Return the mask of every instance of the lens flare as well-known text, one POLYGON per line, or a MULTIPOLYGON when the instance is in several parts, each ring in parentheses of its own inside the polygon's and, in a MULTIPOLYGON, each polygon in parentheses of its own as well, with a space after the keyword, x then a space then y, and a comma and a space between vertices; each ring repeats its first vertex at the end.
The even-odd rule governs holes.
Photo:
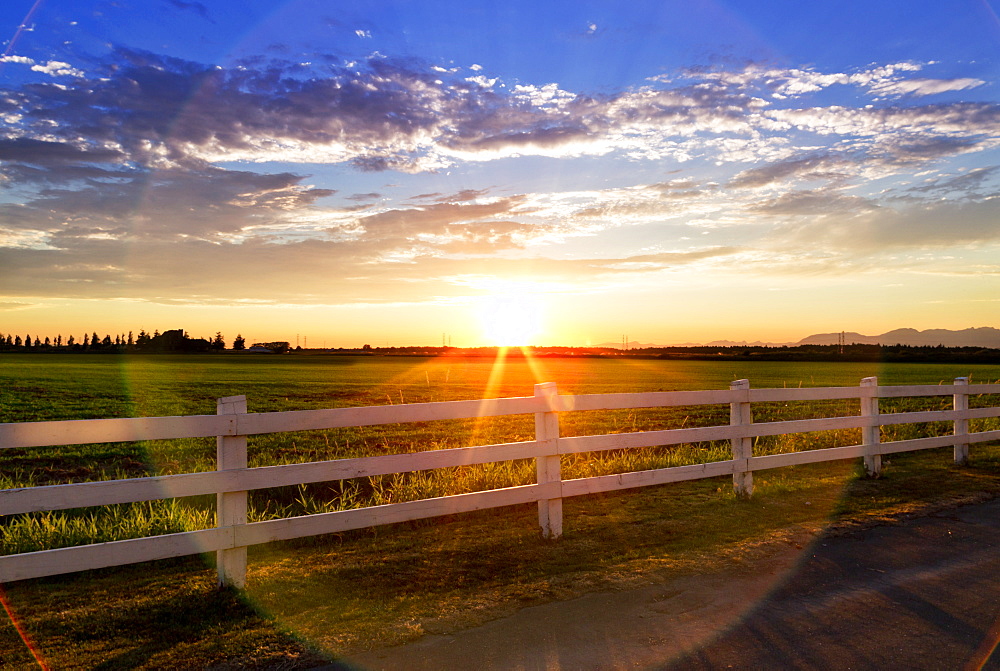
POLYGON ((0 585, 0 603, 22 641, 40 668, 44 671, 49 668, 28 634, 17 617, 7 598, 2 585, 0 585))

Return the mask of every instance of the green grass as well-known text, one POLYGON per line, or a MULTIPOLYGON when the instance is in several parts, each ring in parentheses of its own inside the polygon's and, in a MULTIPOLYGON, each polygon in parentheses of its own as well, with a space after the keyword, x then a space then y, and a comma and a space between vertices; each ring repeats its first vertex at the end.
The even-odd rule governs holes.
MULTIPOLYGON (((215 592, 212 567, 194 558, 7 585, 7 601, 42 654, 54 667, 159 668, 170 666, 303 666, 357 649, 400 642, 421 634, 484 621, 532 603, 669 576, 681 571, 719 569, 750 558, 803 529, 818 531, 830 521, 877 518, 964 496, 1000 493, 1000 450, 995 446, 973 446, 970 468, 953 467, 949 450, 888 456, 880 480, 859 479, 857 463, 840 462, 758 472, 754 499, 737 501, 726 478, 566 500, 565 537, 555 544, 539 541, 534 507, 524 506, 253 548, 246 593, 215 592)), ((999 366, 737 363, 545 359, 536 371, 525 361, 509 362, 491 381, 492 361, 471 359, 404 359, 333 357, 151 357, 0 355, 0 421, 215 413, 215 398, 246 393, 251 412, 531 395, 534 381, 556 381, 562 394, 726 388, 732 379, 747 377, 753 386, 856 386, 864 376, 878 375, 881 384, 940 383, 971 374, 974 383, 1000 379, 999 366)), ((532 439, 531 416, 480 421, 438 422, 252 437, 250 443, 251 466, 532 439)), ((213 469, 216 461, 213 439, 0 450, 0 487, 11 487, 213 469)), ((534 463, 524 461, 260 491, 252 494, 251 519, 265 519, 494 488, 534 481, 534 463)), ((214 500, 197 498, 2 518, 3 553, 213 526, 214 500)), ((726 424, 727 406, 565 414, 560 421, 563 436, 726 424)), ((566 478, 726 459, 729 445, 718 443, 567 456, 562 463, 566 478)), ((854 402, 754 404, 755 421, 858 413, 854 402)), ((860 442, 857 430, 759 439, 755 455, 860 442)), ((32 668, 32 656, 11 627, 0 627, 0 667, 32 668)), ((884 428, 883 441, 950 432, 949 423, 884 428)), ((883 402, 883 412, 950 407, 948 397, 883 402)))

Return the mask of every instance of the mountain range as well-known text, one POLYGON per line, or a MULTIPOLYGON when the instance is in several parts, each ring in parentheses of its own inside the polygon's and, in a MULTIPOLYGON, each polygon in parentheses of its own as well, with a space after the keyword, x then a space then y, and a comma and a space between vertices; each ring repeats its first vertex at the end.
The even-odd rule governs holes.
MULTIPOLYGON (((691 347, 703 346, 716 347, 728 347, 767 346, 773 347, 811 345, 838 345, 843 334, 845 344, 862 344, 924 346, 1000 348, 1000 329, 989 327, 978 327, 959 330, 931 329, 922 331, 910 328, 900 328, 878 335, 865 335, 854 332, 813 334, 795 342, 777 342, 717 340, 705 343, 677 343, 670 345, 662 345, 629 341, 628 349, 638 349, 670 346, 691 347)), ((621 347, 621 343, 600 343, 600 347, 621 347)))

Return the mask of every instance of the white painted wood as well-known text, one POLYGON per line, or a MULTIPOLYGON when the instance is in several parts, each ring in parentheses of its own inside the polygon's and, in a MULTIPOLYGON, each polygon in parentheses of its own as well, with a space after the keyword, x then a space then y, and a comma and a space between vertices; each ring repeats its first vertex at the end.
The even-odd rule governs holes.
POLYGON ((749 468, 754 471, 796 465, 853 458, 864 456, 866 449, 865 445, 853 445, 841 447, 828 448, 781 454, 756 456, 749 459, 749 468))
MULTIPOLYGON (((968 464, 969 450, 969 444, 965 439, 969 431, 969 424, 967 419, 961 418, 955 418, 953 426, 953 432, 956 437, 953 450, 953 459, 955 464, 963 466, 968 464)), ((953 407, 956 412, 968 411, 969 405, 969 399, 967 391, 969 386, 969 377, 959 377, 954 379, 955 392, 953 396, 953 407)))
POLYGON ((951 410, 941 410, 939 411, 926 411, 902 413, 896 413, 879 415, 877 419, 877 423, 882 426, 916 423, 950 421, 956 419, 955 411, 951 410))
POLYGON ((209 415, 205 416, 192 416, 77 420, 13 423, 0 424, 0 448, 17 448, 168 439, 206 437, 236 434, 236 425, 232 418, 209 415))
POLYGON ((303 484, 514 460, 549 455, 555 446, 529 441, 514 443, 449 449, 414 453, 207 472, 122 480, 104 481, 0 490, 0 515, 116 504, 303 484))
POLYGON ((571 454, 575 453, 682 444, 727 440, 744 436, 746 430, 742 427, 727 426, 719 426, 614 434, 609 434, 560 438, 558 448, 560 454, 571 454))
POLYGON ((12 555, 0 556, 0 583, 124 565, 214 551, 233 546, 234 530, 230 528, 220 529, 216 528, 196 531, 34 552, 12 555))
POLYGON ((184 474, 122 480, 103 481, 0 490, 0 515, 6 515, 136 502, 204 494, 215 494, 219 491, 232 491, 239 488, 234 478, 227 481, 218 472, 184 474))
POLYGON ((951 446, 954 444, 954 436, 938 436, 936 437, 930 437, 889 442, 879 445, 879 454, 889 454, 939 448, 951 446))
POLYGON ((849 399, 859 398, 860 394, 858 387, 809 387, 803 388, 794 387, 790 388, 758 388, 750 390, 750 402, 780 402, 849 399))
MULTIPOLYGON (((536 440, 549 453, 556 452, 550 456, 537 456, 536 461, 536 476, 538 485, 553 483, 561 487, 561 458, 558 454, 559 425, 557 412, 551 411, 545 412, 538 412, 534 415, 536 440)), ((560 492, 559 496, 538 501, 538 517, 542 538, 559 538, 562 534, 562 497, 560 492)), ((546 408, 555 408, 554 402, 558 395, 556 383, 549 382, 534 385, 535 397, 541 399, 546 408)))
POLYGON ((555 498, 560 494, 559 483, 549 483, 544 485, 529 485, 379 506, 252 523, 235 529, 235 543, 243 545, 249 545, 351 530, 492 508, 532 503, 545 499, 555 498))
POLYGON ((858 388, 752 389, 741 380, 729 390, 559 397, 553 385, 538 385, 535 397, 277 413, 246 414, 245 396, 219 399, 219 416, 204 416, 0 424, 0 448, 218 436, 220 471, 0 491, 0 515, 215 493, 219 496, 220 528, 200 531, 0 557, 0 582, 214 551, 220 555, 220 576, 232 584, 242 584, 246 545, 501 506, 538 502, 540 526, 554 537, 561 533, 561 497, 731 474, 738 491, 752 491, 753 470, 864 456, 868 472, 877 475, 883 454, 972 444, 1000 439, 1000 431, 968 432, 968 419, 1000 417, 1000 406, 967 410, 968 395, 1000 394, 1000 385, 914 385, 903 387, 878 387, 876 378, 866 378, 858 388), (502 415, 536 414, 536 441, 246 469, 246 434, 502 415), (246 490, 526 458, 536 458, 540 484, 246 525, 246 490), (730 403, 732 425, 559 439, 558 412, 620 408, 696 405, 730 403), (560 479, 558 454, 699 442, 730 439, 734 449, 734 460, 566 481, 560 479), (749 403, 850 398, 860 398, 863 415, 753 424, 749 403), (752 456, 752 437, 862 427, 864 444, 778 455, 752 456), (955 434, 879 444, 879 426, 926 421, 954 421, 955 434), (878 398, 913 396, 954 396, 954 410, 879 415, 878 398))
POLYGON ((862 429, 862 442, 865 447, 864 463, 867 475, 872 478, 881 475, 882 461, 878 448, 880 440, 879 415, 879 403, 880 391, 876 377, 866 377, 860 383, 862 393, 860 398, 861 410, 861 416, 869 420, 862 429))
POLYGON ((1000 440, 1000 430, 994 430, 992 431, 979 432, 968 434, 969 443, 987 442, 996 440, 1000 440))
POLYGON ((747 431, 748 435, 760 437, 788 434, 838 430, 863 427, 868 425, 869 419, 858 416, 844 416, 846 417, 821 418, 801 420, 790 420, 775 422, 754 423, 747 431))
POLYGON ((896 386, 883 386, 878 388, 878 397, 883 398, 906 397, 933 396, 951 396, 953 391, 951 385, 900 385, 896 386))
POLYGON ((563 481, 563 494, 567 497, 685 481, 713 477, 729 475, 746 469, 746 460, 713 462, 662 469, 616 474, 563 481))
POLYGON ((702 391, 682 391, 580 395, 559 395, 557 411, 583 411, 653 407, 667 407, 718 404, 727 404, 732 401, 733 395, 729 390, 706 390, 702 391))
POLYGON ((972 384, 970 383, 966 391, 971 395, 996 394, 1000 394, 1000 384, 972 384))
POLYGON ((239 418, 239 432, 248 435, 283 432, 428 421, 522 414, 531 414, 539 410, 539 401, 533 397, 490 399, 330 409, 248 414, 239 418))
POLYGON ((961 418, 968 419, 991 418, 996 417, 1000 417, 1000 406, 996 406, 992 407, 980 408, 966 410, 961 414, 961 418))
MULTIPOLYGON (((245 585, 247 563, 247 547, 241 547, 217 550, 217 570, 219 586, 230 585, 242 589, 245 585)), ((245 525, 247 521, 247 490, 217 493, 217 527, 224 528, 245 525)), ((222 471, 247 468, 247 437, 243 435, 217 437, 217 470, 222 471)), ((242 415, 247 413, 246 396, 236 396, 217 399, 217 411, 219 415, 242 415)))
MULTIPOLYGON (((749 436, 749 430, 752 423, 752 412, 750 400, 750 380, 742 379, 733 381, 730 385, 730 389, 736 393, 733 401, 730 405, 730 424, 748 431, 743 437, 735 437, 731 439, 731 448, 734 461, 746 461, 752 457, 752 440, 749 436)), ((733 472, 733 485, 736 496, 749 499, 753 491, 753 473, 749 470, 733 472)))

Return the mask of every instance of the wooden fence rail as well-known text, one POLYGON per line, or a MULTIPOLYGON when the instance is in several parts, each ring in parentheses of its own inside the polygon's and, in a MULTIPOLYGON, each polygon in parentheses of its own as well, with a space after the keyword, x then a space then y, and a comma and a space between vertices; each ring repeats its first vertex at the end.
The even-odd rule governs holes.
POLYGON ((738 496, 752 495, 754 471, 800 464, 862 457, 869 475, 879 474, 883 454, 952 446, 956 464, 966 464, 971 444, 1000 440, 1000 430, 969 432, 969 421, 1000 417, 1000 405, 969 409, 969 396, 1000 395, 1000 384, 969 384, 968 378, 957 378, 952 385, 878 386, 876 378, 865 378, 859 387, 752 389, 748 380, 735 380, 727 390, 581 395, 559 395, 554 382, 535 385, 534 396, 528 397, 268 413, 248 413, 244 395, 218 399, 218 415, 0 424, 0 449, 217 436, 217 471, 0 490, 0 516, 211 494, 217 497, 217 528, 11 555, 0 556, 0 583, 216 551, 219 581, 241 587, 245 582, 247 546, 497 507, 536 503, 542 536, 552 538, 562 534, 562 500, 567 497, 711 477, 731 475, 738 496), (532 441, 253 468, 247 468, 248 435, 533 413, 536 437, 532 441), (534 484, 407 502, 247 523, 247 493, 251 490, 514 460, 535 459, 537 480, 534 484), (688 406, 730 405, 729 425, 572 437, 559 437, 559 412, 688 406), (561 474, 560 455, 702 442, 730 441, 732 459, 652 470, 565 480, 561 474), (752 455, 754 437, 861 428, 861 444, 770 455, 752 455), (832 400, 858 399, 859 415, 753 423, 753 403, 832 400), (922 422, 952 422, 953 434, 880 443, 880 427, 922 422), (953 409, 881 414, 878 399, 951 395, 953 409))

